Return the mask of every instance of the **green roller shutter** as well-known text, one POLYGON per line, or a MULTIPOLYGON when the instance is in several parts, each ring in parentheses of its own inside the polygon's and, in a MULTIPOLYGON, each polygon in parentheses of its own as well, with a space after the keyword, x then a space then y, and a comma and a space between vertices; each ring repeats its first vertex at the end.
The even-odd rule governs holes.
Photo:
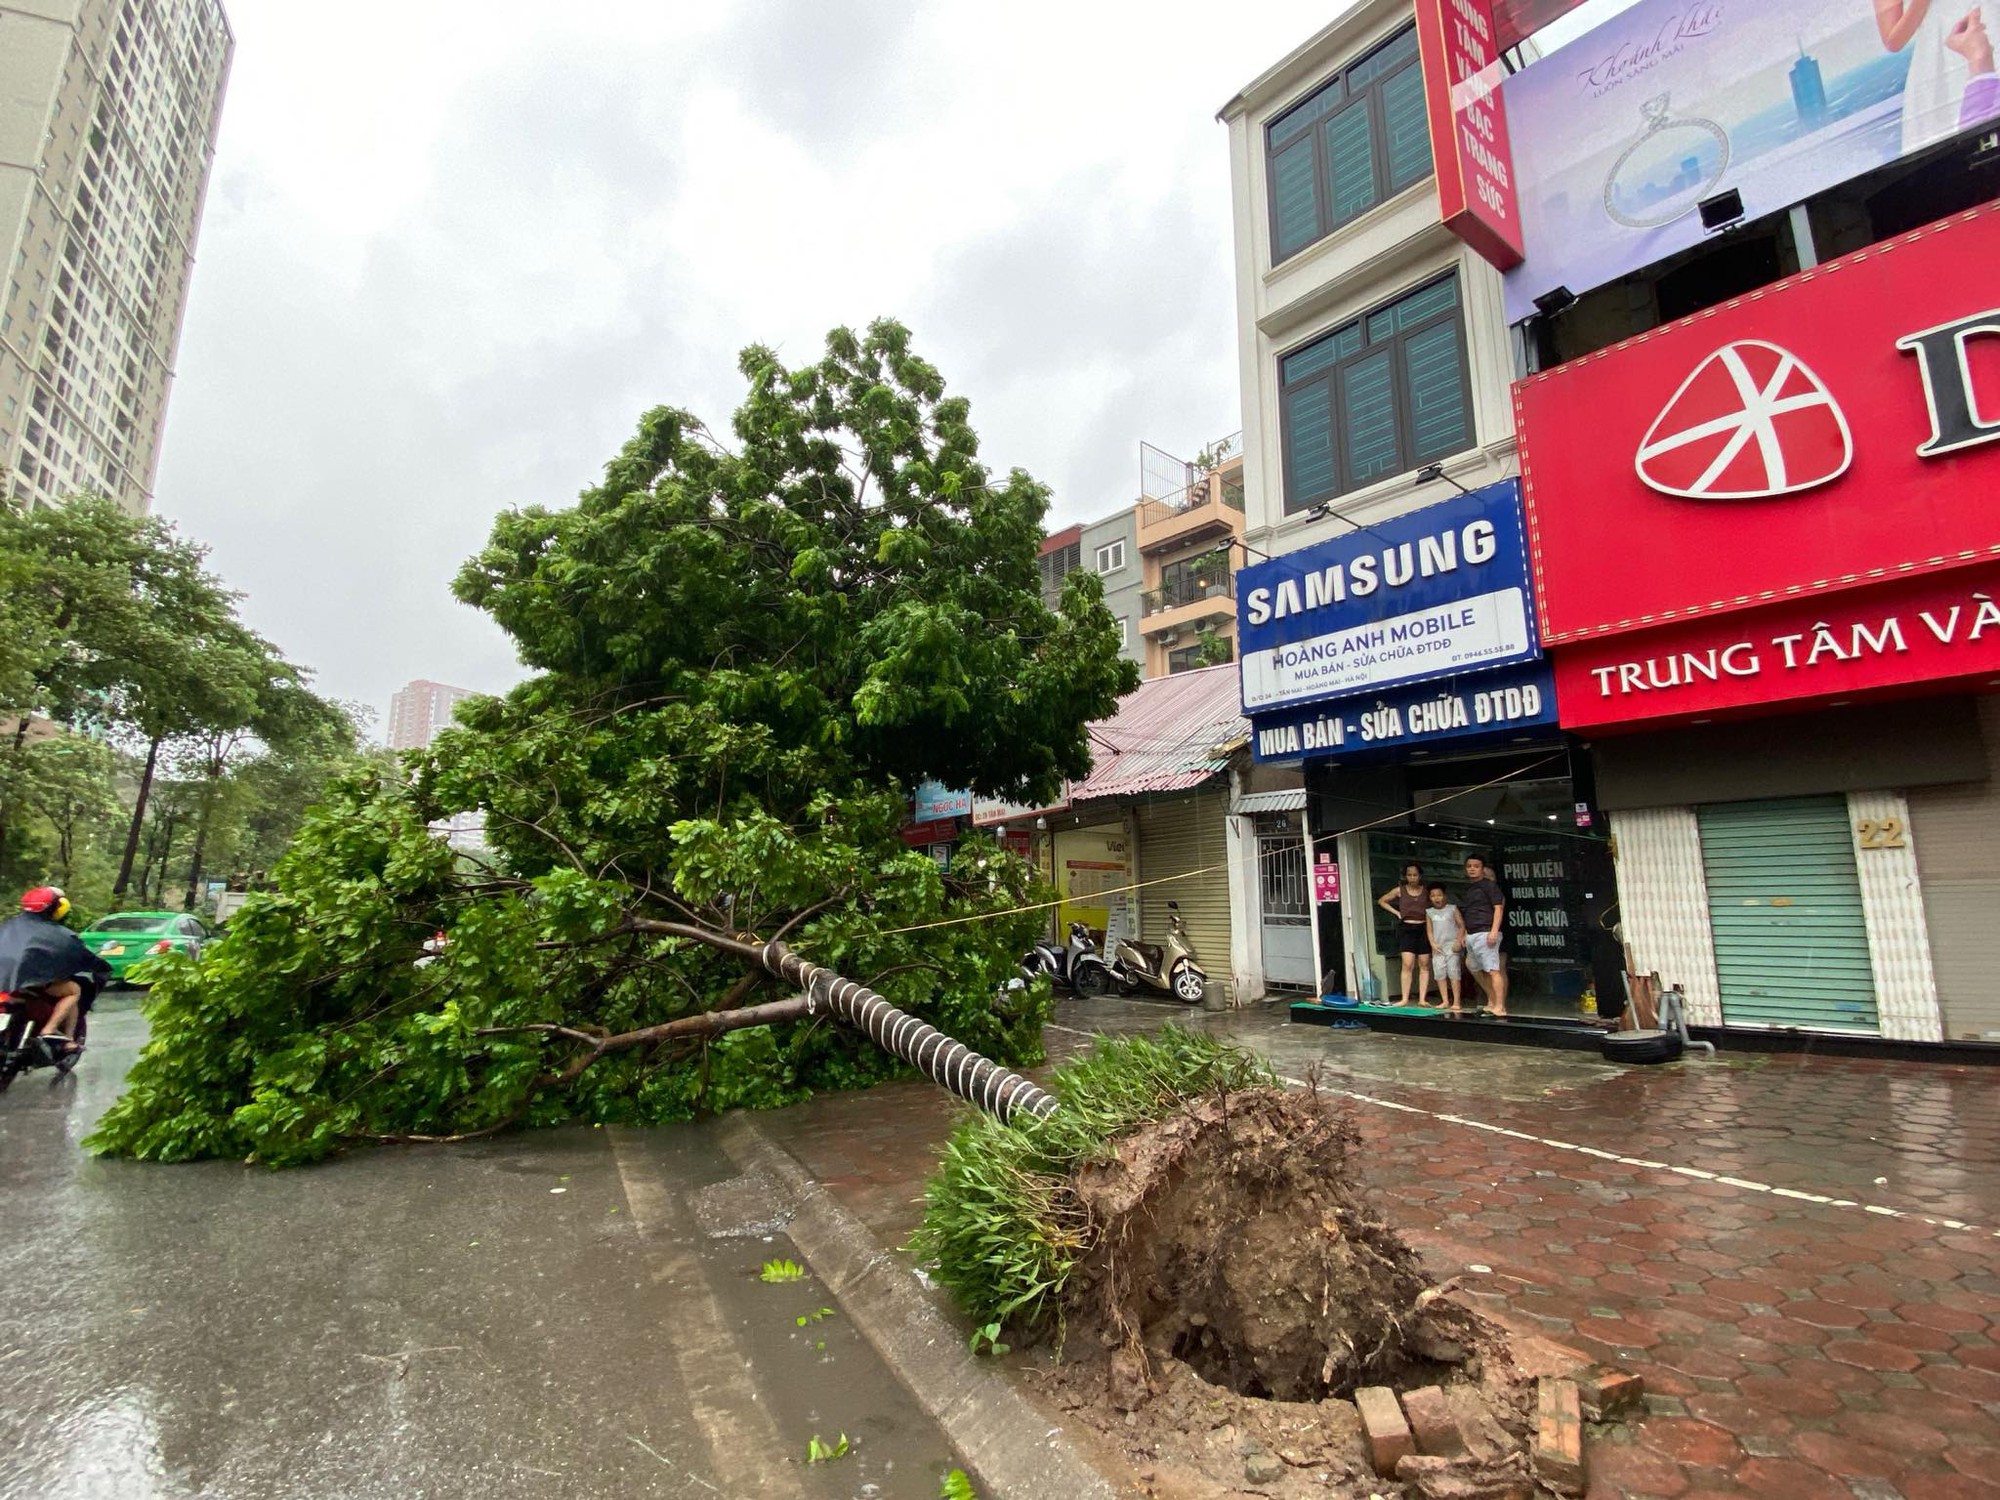
POLYGON ((1698 815, 1723 1017, 1727 1025, 1879 1033, 1869 946, 1845 798, 1819 797, 1703 806, 1698 815))

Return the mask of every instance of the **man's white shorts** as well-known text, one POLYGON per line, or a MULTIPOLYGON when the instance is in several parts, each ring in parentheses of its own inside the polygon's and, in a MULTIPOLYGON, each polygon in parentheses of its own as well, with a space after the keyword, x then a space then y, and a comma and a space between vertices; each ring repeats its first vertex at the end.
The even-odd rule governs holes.
POLYGON ((1500 972, 1501 959, 1497 940, 1488 931, 1468 934, 1465 954, 1466 962, 1473 970, 1488 973, 1500 972))

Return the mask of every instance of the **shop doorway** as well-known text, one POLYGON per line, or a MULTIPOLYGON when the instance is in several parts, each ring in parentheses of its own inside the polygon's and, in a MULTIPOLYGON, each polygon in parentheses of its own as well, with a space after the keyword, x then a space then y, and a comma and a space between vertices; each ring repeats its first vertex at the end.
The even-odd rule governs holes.
POLYGON ((1879 1033, 1870 948, 1846 798, 1829 796, 1701 806, 1697 811, 1723 1021, 1732 1026, 1879 1033))
POLYGON ((1258 839, 1258 863, 1264 973, 1268 984, 1302 988, 1313 987, 1317 978, 1314 961, 1305 839, 1300 831, 1261 833, 1258 839))
MULTIPOLYGON (((1367 834, 1370 964, 1377 995, 1392 1002, 1401 989, 1395 920, 1374 905, 1374 898, 1398 885, 1404 864, 1417 863, 1427 882, 1442 885, 1455 905, 1465 885, 1464 859, 1475 854, 1484 860, 1507 898, 1502 948, 1509 977, 1509 1014, 1577 1017, 1622 967, 1611 925, 1615 919, 1614 876, 1608 843, 1598 828, 1579 828, 1573 782, 1566 777, 1412 791, 1414 811, 1407 831, 1378 831, 1367 834)), ((1476 1003, 1476 985, 1466 976, 1467 1003, 1476 1003)), ((1614 1011, 1623 1001, 1614 994, 1601 1010, 1614 1011)))

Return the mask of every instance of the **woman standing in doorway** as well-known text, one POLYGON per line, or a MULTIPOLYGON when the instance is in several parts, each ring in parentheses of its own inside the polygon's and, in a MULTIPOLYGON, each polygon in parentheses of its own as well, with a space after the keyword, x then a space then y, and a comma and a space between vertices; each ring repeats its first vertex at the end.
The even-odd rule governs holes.
POLYGON ((1881 41, 1890 52, 1909 52, 1910 62, 1903 96, 1901 148, 1906 155, 1958 132, 1961 101, 1972 74, 1965 57, 1948 44, 1955 32, 1963 32, 1980 17, 1980 6, 1964 7, 1963 0, 1872 0, 1881 41))
POLYGON ((1403 867, 1401 883, 1378 899, 1378 906, 1396 919, 1397 951, 1401 957, 1401 1006, 1410 1006, 1412 982, 1420 973, 1419 1004, 1427 999, 1430 982, 1430 946, 1427 914, 1429 903, 1428 890, 1419 866, 1413 863, 1403 867))

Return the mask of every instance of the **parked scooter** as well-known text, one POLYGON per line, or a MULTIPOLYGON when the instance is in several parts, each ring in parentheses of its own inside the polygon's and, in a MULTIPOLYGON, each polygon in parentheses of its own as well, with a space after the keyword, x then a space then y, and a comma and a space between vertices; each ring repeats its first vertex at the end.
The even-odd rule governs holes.
POLYGON ((1169 901, 1169 932, 1164 944, 1141 943, 1127 938, 1117 943, 1111 966, 1112 975, 1124 993, 1132 993, 1142 986, 1161 991, 1190 1006, 1204 1001, 1208 979, 1185 935, 1177 903, 1169 901))
POLYGON ((1069 940, 1066 948, 1058 948, 1052 941, 1040 941, 1021 960, 1022 974, 1031 981, 1046 975, 1054 987, 1084 993, 1103 993, 1111 987, 1108 971, 1087 925, 1074 920, 1068 928, 1069 940), (1077 977, 1080 968, 1104 971, 1104 987, 1094 991, 1080 990, 1077 977))

